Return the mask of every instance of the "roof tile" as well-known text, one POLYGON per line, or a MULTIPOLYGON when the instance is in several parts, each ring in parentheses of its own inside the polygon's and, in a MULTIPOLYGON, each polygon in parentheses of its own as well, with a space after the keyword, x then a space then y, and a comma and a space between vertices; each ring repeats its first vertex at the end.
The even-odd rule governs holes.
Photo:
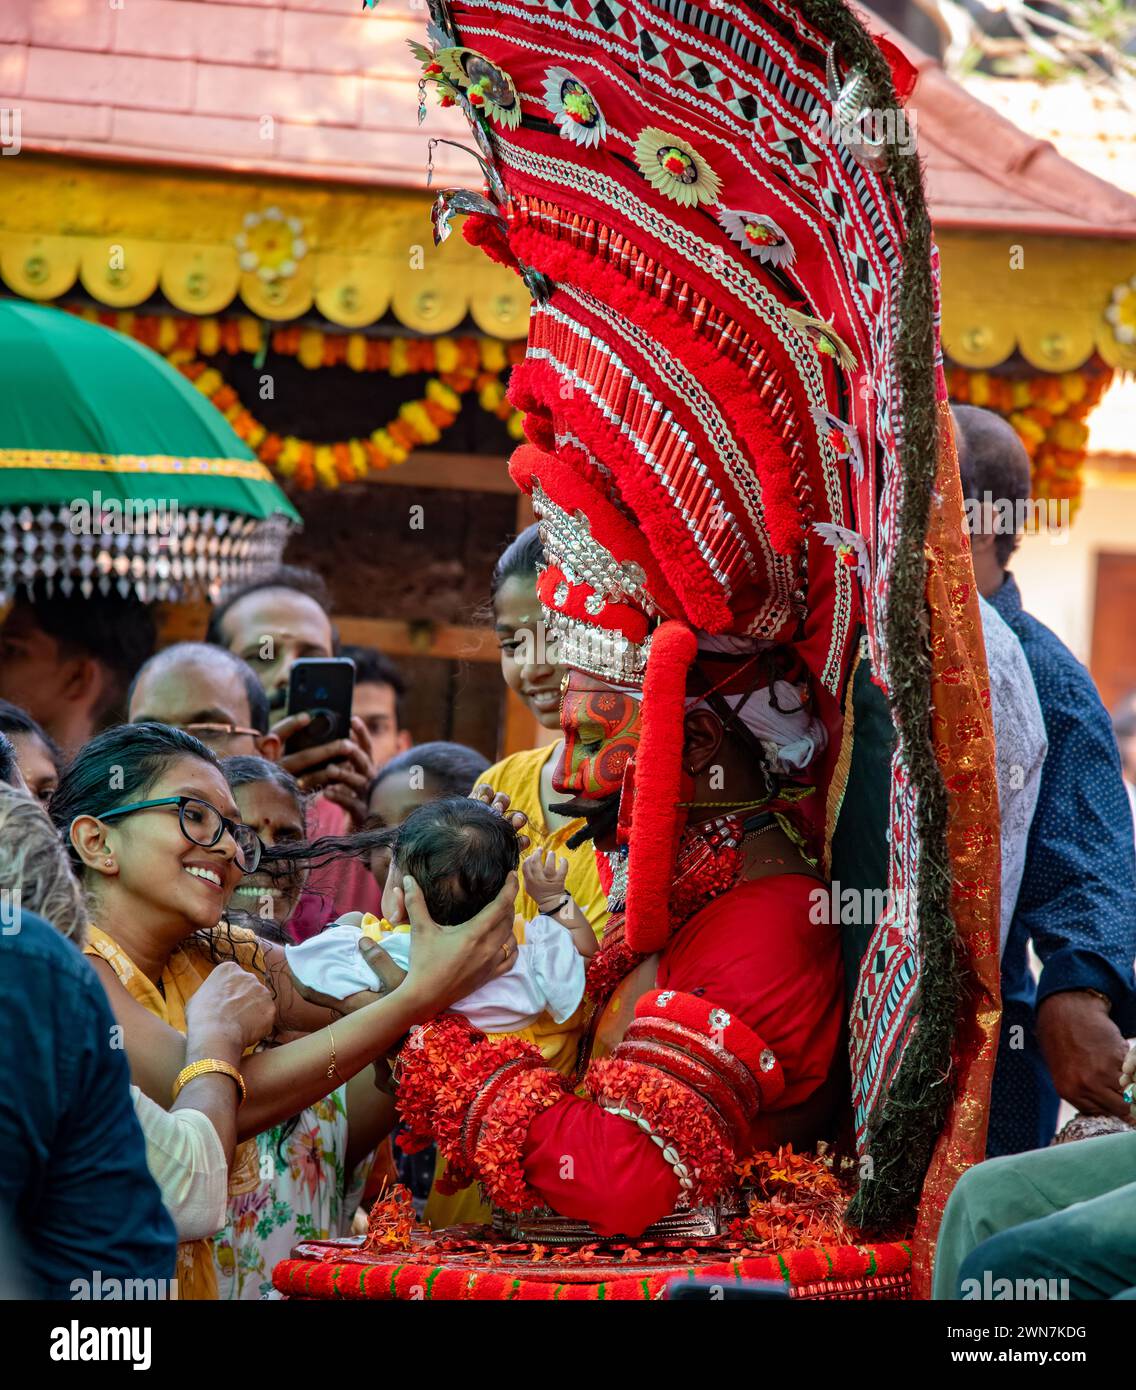
POLYGON ((281 16, 283 65, 291 69, 340 73, 357 73, 366 68, 368 58, 374 60, 383 44, 384 28, 364 25, 357 14, 346 13, 341 5, 338 15, 286 10, 281 16))
POLYGON ((144 3, 129 3, 117 13, 112 48, 117 52, 175 58, 200 58, 209 61, 223 55, 227 60, 257 66, 274 65, 279 59, 279 13, 248 5, 227 5, 221 10, 216 3, 200 3, 196 0, 144 0, 144 3))
POLYGON ((118 110, 113 113, 111 138, 115 143, 130 147, 151 157, 161 157, 162 152, 173 153, 178 151, 203 156, 211 155, 259 166, 272 158, 275 142, 261 140, 259 120, 205 117, 198 114, 166 113, 118 110))
POLYGON ((57 102, 30 100, 20 101, 22 138, 30 144, 42 139, 76 139, 105 141, 111 138, 112 114, 110 107, 84 103, 66 104, 57 102))
POLYGON ((189 109, 193 84, 193 66, 191 62, 90 52, 80 54, 73 50, 34 47, 29 50, 25 91, 27 95, 45 100, 102 103, 119 107, 135 107, 168 110, 189 109))
POLYGON ((8 0, 0 9, 0 43, 9 42, 25 43, 30 38, 31 26, 32 0, 8 0))
POLYGON ((11 98, 19 96, 24 90, 28 53, 29 49, 25 46, 10 44, 0 44, 0 105, 11 105, 11 98))
POLYGON ((31 11, 31 39, 34 44, 47 47, 75 49, 86 52, 102 52, 110 48, 115 12, 106 0, 49 0, 38 0, 31 11))
POLYGON ((359 77, 339 76, 201 63, 197 71, 196 110, 208 115, 260 117, 266 115, 301 123, 327 122, 333 125, 353 126, 358 122, 360 102, 359 77))

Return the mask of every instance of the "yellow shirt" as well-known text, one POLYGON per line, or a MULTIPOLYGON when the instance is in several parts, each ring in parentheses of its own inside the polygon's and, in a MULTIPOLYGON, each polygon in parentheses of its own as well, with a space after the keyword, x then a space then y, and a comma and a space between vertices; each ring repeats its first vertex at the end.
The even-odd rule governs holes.
MULTIPOLYGON (((490 768, 477 781, 510 796, 510 811, 523 811, 529 820, 526 829, 532 843, 526 854, 538 849, 553 851, 570 860, 566 886, 601 940, 608 916, 607 900, 600 884, 594 849, 590 842, 573 851, 565 843, 584 823, 578 818, 553 831, 547 824, 541 798, 541 774, 550 757, 558 756, 561 745, 557 743, 516 753, 490 768)), ((518 1034, 537 1045, 546 1061, 567 1077, 574 1071, 578 1039, 583 1025, 584 1005, 569 1020, 559 1025, 545 1017, 518 1034)), ((445 1167, 440 1157, 434 1183, 425 1211, 426 1222, 437 1228, 468 1222, 487 1223, 491 1218, 490 1208, 481 1201, 476 1185, 449 1196, 438 1194, 436 1180, 445 1167)), ((523 944, 525 923, 539 915, 539 908, 524 888, 523 879, 516 901, 515 936, 523 944)))

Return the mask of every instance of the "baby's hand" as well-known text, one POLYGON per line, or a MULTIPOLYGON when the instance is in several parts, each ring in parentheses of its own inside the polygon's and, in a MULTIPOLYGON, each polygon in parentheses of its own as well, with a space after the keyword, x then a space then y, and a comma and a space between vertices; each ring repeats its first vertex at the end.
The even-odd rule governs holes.
POLYGON ((1136 1044, 1129 1051, 1123 1063, 1119 1079, 1119 1084, 1125 1093, 1124 1098, 1130 1107, 1130 1117, 1136 1123, 1136 1044))
POLYGON ((522 862, 522 874, 526 890, 542 911, 555 911, 561 904, 566 892, 565 884, 569 868, 569 861, 551 851, 546 852, 539 849, 522 862))

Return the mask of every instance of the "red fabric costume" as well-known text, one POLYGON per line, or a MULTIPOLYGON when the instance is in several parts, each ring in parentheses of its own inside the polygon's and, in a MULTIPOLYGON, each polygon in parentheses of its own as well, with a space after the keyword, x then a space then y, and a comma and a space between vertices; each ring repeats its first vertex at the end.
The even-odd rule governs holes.
MULTIPOLYGON (((740 884, 697 913, 664 949, 657 967, 658 988, 713 1001, 751 1031, 758 1051, 768 1046, 780 1064, 786 1086, 767 1112, 789 1109, 810 1098, 829 1076, 837 1059, 842 1038, 843 972, 838 928, 809 922, 810 895, 818 888, 815 878, 786 875, 740 884)), ((649 1136, 591 1102, 568 1096, 535 1117, 523 1150, 526 1183, 548 1207, 590 1224, 599 1234, 637 1234, 672 1210, 679 1194, 678 1180, 649 1136)), ((665 1019, 665 1007, 652 1016, 665 1019)))
MULTIPOLYGON (((395 1068, 400 1112, 412 1136, 437 1142, 455 1186, 477 1180, 495 1207, 575 1240, 644 1232, 631 1256, 743 1200, 751 1218, 736 1240, 758 1239, 802 1164, 831 1199, 840 1182, 821 1162, 774 1150, 785 1133, 831 1138, 844 1111, 875 1176, 855 1194, 857 1220, 907 1232, 921 1194, 933 1213, 951 1176, 981 1153, 981 1117, 996 1019, 997 844, 973 832, 992 815, 993 745, 974 591, 936 347, 937 274, 917 162, 909 145, 879 133, 902 124, 910 75, 834 0, 746 0, 708 7, 677 0, 431 0, 430 47, 416 46, 424 78, 469 117, 487 196, 446 189, 435 207, 436 239, 464 212, 467 236, 520 274, 533 297, 527 354, 509 383, 529 440, 512 458, 511 475, 532 498, 547 561, 537 590, 567 678, 561 712, 567 748, 555 785, 594 800, 617 789, 620 852, 607 855, 612 916, 587 978, 593 1012, 580 1097, 519 1038, 489 1041, 449 1014, 412 1033, 395 1068), (852 674, 862 661, 887 700, 895 731, 880 761, 891 773, 870 825, 888 860, 887 906, 874 925, 847 1014, 839 927, 813 921, 814 878, 795 873, 743 882, 743 842, 773 818, 826 877, 858 732, 852 674), (752 801, 694 802, 687 727, 718 719, 725 759, 752 801), (966 1123, 955 1122, 946 1075, 967 1092, 966 1123)), ((430 1243, 377 1215, 369 1252, 404 1261, 358 1275, 365 1296, 411 1297, 410 1255, 441 1261, 426 1280, 443 1297, 527 1297, 528 1279, 480 1284, 444 1232, 430 1243)), ((837 1242, 819 1279, 894 1277, 906 1245, 881 1259, 837 1242)))

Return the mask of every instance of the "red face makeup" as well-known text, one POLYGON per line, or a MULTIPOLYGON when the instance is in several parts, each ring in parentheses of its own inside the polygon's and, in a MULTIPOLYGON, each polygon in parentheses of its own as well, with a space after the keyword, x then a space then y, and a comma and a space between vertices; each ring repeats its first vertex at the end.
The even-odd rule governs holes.
POLYGON ((640 737, 640 700, 631 693, 613 688, 598 678, 573 669, 569 673, 561 704, 561 726, 564 732, 564 751, 553 774, 553 784, 556 791, 590 799, 601 799, 620 791, 628 760, 633 756, 640 737))

